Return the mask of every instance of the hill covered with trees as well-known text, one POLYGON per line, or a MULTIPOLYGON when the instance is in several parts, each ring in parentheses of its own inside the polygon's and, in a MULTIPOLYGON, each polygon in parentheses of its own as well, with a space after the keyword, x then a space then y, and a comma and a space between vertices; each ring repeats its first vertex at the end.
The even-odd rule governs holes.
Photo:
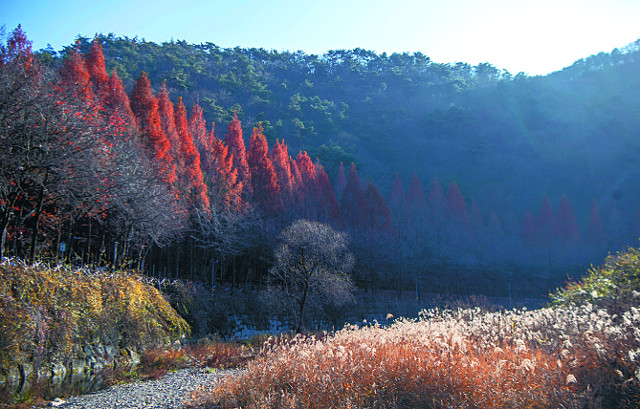
POLYGON ((349 232, 356 260, 355 281, 360 286, 464 291, 463 282, 485 292, 499 291, 510 280, 549 286, 637 238, 640 216, 635 185, 638 175, 638 96, 633 91, 638 81, 639 43, 591 57, 545 77, 514 76, 489 64, 439 64, 420 53, 383 55, 360 49, 332 51, 322 56, 254 49, 223 49, 212 43, 193 45, 181 41, 158 44, 110 35, 82 39, 58 53, 50 49, 32 53, 25 35, 18 28, 2 51, 3 120, 3 193, 1 201, 4 252, 8 254, 74 258, 83 262, 136 265, 151 274, 247 285, 262 282, 273 261, 273 241, 289 222, 302 218, 320 221, 349 232))

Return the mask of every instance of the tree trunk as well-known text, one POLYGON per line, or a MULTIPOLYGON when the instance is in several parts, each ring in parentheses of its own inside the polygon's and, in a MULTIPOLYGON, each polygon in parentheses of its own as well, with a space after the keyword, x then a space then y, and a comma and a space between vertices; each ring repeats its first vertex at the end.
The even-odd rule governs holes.
POLYGON ((305 287, 303 291, 302 297, 299 303, 300 305, 299 312, 298 325, 297 323, 296 333, 301 333, 303 328, 304 328, 304 313, 309 286, 305 284, 305 287))
POLYGON ((73 218, 70 214, 69 219, 67 235, 67 241, 65 251, 66 254, 64 256, 67 263, 71 263, 72 243, 72 234, 73 222, 73 218))
POLYGON ((0 260, 4 256, 4 252, 6 244, 6 238, 9 222, 10 224, 11 216, 11 208, 9 208, 7 212, 3 215, 1 228, 0 243, 0 260))
POLYGON ((37 237, 39 230, 39 219, 42 212, 43 203, 44 199, 44 188, 42 185, 38 194, 38 204, 35 215, 35 221, 33 229, 29 259, 32 264, 35 259, 35 255, 37 243, 37 237))
MULTIPOLYGON (((89 229, 87 241, 87 246, 86 250, 87 256, 87 261, 91 260, 91 241, 92 225, 92 221, 93 220, 89 219, 89 229)), ((83 258, 83 262, 84 264, 84 260, 83 258)))

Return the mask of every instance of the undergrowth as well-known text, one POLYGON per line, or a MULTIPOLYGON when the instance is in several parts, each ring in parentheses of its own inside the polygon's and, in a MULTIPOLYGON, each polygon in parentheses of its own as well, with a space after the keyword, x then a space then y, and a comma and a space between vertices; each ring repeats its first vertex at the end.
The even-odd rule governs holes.
POLYGON ((157 379, 169 372, 190 367, 217 369, 229 369, 243 367, 257 355, 253 349, 239 344, 213 341, 205 339, 192 344, 177 348, 166 348, 158 347, 149 349, 143 352, 140 364, 135 373, 131 373, 124 376, 114 377, 114 380, 157 379))
POLYGON ((143 349, 153 345, 165 344, 178 340, 190 331, 188 324, 177 314, 159 291, 144 282, 138 274, 124 272, 112 273, 73 268, 68 266, 48 266, 44 264, 25 265, 18 261, 4 259, 0 265, 0 369, 21 363, 30 362, 36 367, 42 363, 58 360, 63 361, 82 354, 81 350, 84 345, 109 345, 119 348, 134 348, 143 349))
POLYGON ((591 268, 581 280, 569 283, 564 287, 551 294, 550 298, 553 305, 581 305, 590 304, 604 308, 613 313, 623 312, 631 306, 640 306, 640 248, 629 248, 624 251, 607 257, 603 265, 591 268))

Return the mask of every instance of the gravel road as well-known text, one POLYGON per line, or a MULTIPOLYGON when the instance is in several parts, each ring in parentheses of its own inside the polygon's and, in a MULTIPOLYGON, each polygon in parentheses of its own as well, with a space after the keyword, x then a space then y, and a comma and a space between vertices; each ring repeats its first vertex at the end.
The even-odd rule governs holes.
POLYGON ((180 409, 191 399, 192 392, 209 387, 222 377, 237 374, 240 370, 217 370, 213 372, 208 372, 202 369, 184 369, 167 375, 157 380, 135 382, 135 383, 118 385, 93 393, 65 399, 65 403, 58 401, 49 404, 58 408, 71 409, 141 409, 145 408, 180 409))

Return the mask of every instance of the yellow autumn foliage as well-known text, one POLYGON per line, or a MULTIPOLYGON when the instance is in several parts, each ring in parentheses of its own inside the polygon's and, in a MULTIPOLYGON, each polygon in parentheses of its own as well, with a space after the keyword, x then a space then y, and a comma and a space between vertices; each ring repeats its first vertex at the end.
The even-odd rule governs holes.
POLYGON ((0 265, 0 368, 6 368, 20 362, 40 363, 54 360, 65 360, 77 354, 84 345, 109 345, 119 348, 143 348, 154 345, 163 345, 178 339, 190 332, 188 324, 181 318, 157 289, 145 283, 140 275, 129 272, 104 272, 61 266, 52 267, 42 264, 27 266, 15 260, 4 260, 0 265))

